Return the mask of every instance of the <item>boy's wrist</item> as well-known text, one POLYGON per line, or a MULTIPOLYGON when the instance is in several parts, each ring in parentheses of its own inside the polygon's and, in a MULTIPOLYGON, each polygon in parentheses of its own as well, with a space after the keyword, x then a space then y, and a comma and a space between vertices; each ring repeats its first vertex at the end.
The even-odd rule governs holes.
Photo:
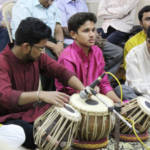
POLYGON ((64 44, 64 40, 57 40, 57 43, 61 43, 64 44))

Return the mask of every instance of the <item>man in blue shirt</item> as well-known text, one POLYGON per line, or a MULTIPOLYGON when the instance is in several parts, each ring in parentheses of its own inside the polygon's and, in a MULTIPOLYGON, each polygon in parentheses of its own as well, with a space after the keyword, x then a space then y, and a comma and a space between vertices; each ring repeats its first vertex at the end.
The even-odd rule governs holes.
POLYGON ((67 23, 70 17, 74 14, 80 12, 88 12, 88 8, 86 3, 85 0, 57 0, 57 5, 61 13, 61 18, 62 24, 64 35, 65 36, 64 43, 68 45, 71 44, 72 44, 73 41, 69 34, 68 30, 67 23))
POLYGON ((63 48, 63 42, 64 38, 62 29, 61 24, 60 12, 55 3, 53 0, 19 0, 15 5, 13 8, 12 15, 12 20, 11 24, 13 39, 15 36, 15 32, 18 26, 21 21, 22 20, 28 17, 33 17, 38 18, 41 20, 50 27, 52 32, 52 37, 56 40, 49 40, 46 45, 56 56, 59 56, 60 53, 63 48))

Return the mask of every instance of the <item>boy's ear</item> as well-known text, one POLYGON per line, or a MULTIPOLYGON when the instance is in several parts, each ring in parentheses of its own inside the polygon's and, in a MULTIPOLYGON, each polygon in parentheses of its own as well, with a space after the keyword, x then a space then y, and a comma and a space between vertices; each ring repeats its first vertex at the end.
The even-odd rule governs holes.
POLYGON ((70 36, 75 40, 76 39, 76 35, 77 33, 73 31, 70 31, 70 36))
POLYGON ((25 54, 28 53, 30 51, 31 47, 29 44, 30 43, 23 43, 21 46, 21 48, 24 54, 25 52, 25 54))
POLYGON ((140 21, 140 24, 143 28, 143 23, 144 22, 140 21))

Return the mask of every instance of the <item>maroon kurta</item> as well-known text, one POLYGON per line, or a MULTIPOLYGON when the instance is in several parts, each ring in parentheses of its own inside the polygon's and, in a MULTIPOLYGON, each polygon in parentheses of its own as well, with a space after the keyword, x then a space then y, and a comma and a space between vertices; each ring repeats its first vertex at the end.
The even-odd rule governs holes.
POLYGON ((0 54, 0 122, 4 122, 5 120, 10 118, 13 119, 20 119, 24 120, 28 122, 33 122, 35 119, 49 108, 50 104, 46 104, 42 106, 35 106, 34 103, 28 104, 23 106, 19 106, 18 104, 19 96, 20 96, 22 92, 29 91, 37 91, 38 87, 39 79, 39 73, 42 74, 52 77, 55 77, 64 84, 66 85, 68 80, 73 74, 67 70, 61 65, 60 65, 54 60, 45 54, 42 54, 39 59, 39 60, 33 62, 25 63, 21 60, 16 57, 9 48, 10 47, 6 47, 4 51, 0 54))

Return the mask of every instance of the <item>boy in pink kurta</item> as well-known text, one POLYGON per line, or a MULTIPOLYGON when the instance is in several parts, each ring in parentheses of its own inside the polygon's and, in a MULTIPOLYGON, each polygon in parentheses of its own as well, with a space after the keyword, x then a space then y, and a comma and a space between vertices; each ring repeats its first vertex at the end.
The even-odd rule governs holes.
MULTIPOLYGON (((92 13, 77 13, 70 18, 68 22, 68 28, 73 39, 74 39, 74 43, 70 45, 66 48, 64 50, 61 54, 58 60, 58 62, 66 67, 66 68, 74 73, 76 73, 77 77, 81 80, 85 87, 89 85, 101 75, 105 72, 104 68, 105 64, 102 52, 100 48, 95 45, 96 31, 95 25, 96 21, 96 16, 92 13)), ((108 77, 106 74, 98 86, 100 90, 100 93, 106 95, 116 102, 120 101, 120 100, 113 91, 113 90, 109 82, 108 77)), ((56 81, 56 87, 58 91, 62 91, 70 95, 77 92, 71 88, 63 85, 57 80, 56 81)))
MULTIPOLYGON (((83 51, 83 49, 78 46, 74 40, 74 43, 67 47, 61 54, 58 60, 59 63, 63 65, 69 70, 75 73, 76 73, 77 77, 81 80, 84 85, 87 86, 89 85, 95 80, 103 73, 105 72, 104 68, 105 64, 102 52, 99 47, 98 47, 95 45, 91 46, 91 48, 89 52, 89 54, 87 57, 83 51)), ((105 75, 103 79, 101 81, 99 85, 101 94, 102 93, 105 94, 110 91, 112 90, 112 88, 109 83, 107 75, 105 75)), ((69 94, 70 95, 77 92, 73 89, 69 87, 64 86, 64 85, 57 81, 56 80, 56 84, 57 90, 62 91, 69 94)))

